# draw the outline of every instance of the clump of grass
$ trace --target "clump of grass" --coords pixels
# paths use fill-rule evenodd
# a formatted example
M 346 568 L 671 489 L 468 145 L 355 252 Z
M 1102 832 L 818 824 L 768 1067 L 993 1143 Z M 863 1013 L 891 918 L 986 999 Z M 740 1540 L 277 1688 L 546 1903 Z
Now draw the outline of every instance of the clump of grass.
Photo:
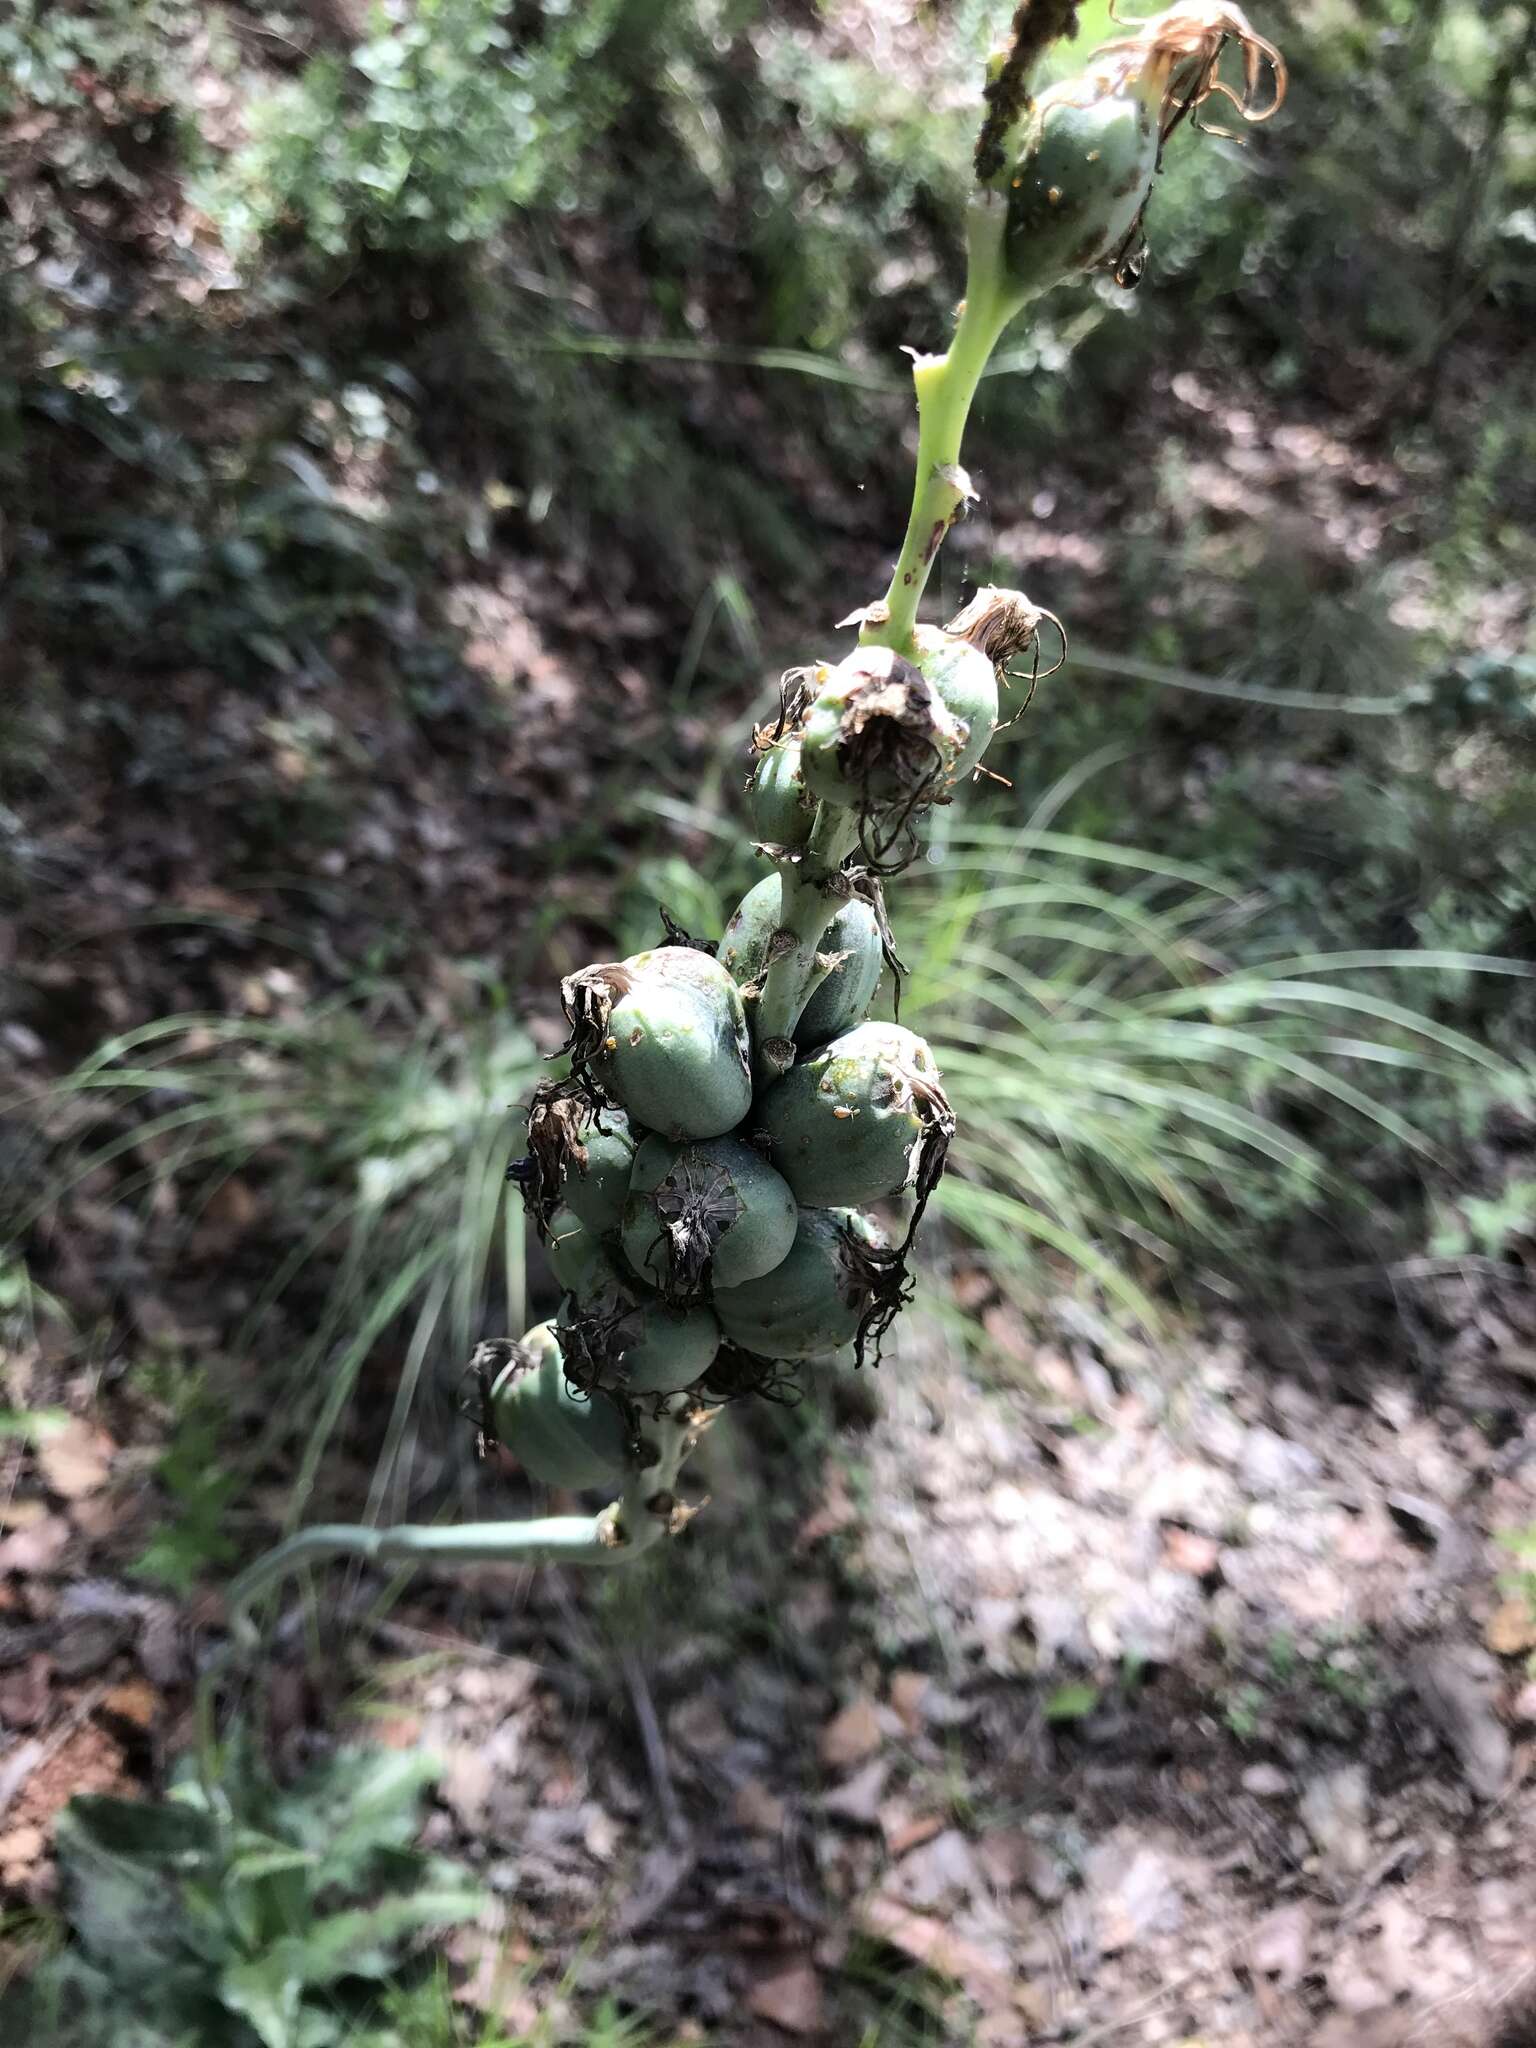
M 937 1202 L 952 1224 L 983 1251 L 1002 1284 L 1028 1295 L 1038 1290 L 1046 1256 L 1081 1270 L 1131 1314 L 1155 1324 L 1157 1281 L 1178 1281 L 1197 1262 L 1231 1271 L 1253 1251 L 1263 1227 L 1349 1193 L 1327 1127 L 1347 1124 L 1355 1158 L 1385 1146 L 1428 1164 L 1434 1145 L 1403 1106 L 1408 1081 L 1516 1083 L 1507 1061 L 1391 989 L 1445 973 L 1526 971 L 1517 963 L 1437 951 L 1365 951 L 1264 956 L 1254 945 L 1262 899 L 1197 866 L 1037 825 L 954 821 L 938 854 L 914 879 L 900 936 L 918 965 L 901 1008 L 920 1027 L 930 1014 L 961 1134 Z
M 377 1513 L 398 1478 L 424 1374 L 435 1358 L 464 1360 L 479 1336 L 490 1293 L 515 1323 L 523 1311 L 522 1225 L 504 1210 L 504 1171 L 517 1129 L 511 1106 L 526 1097 L 540 1066 L 531 1040 L 494 989 L 471 1019 L 411 1020 L 393 990 L 356 990 L 287 1019 L 198 1015 L 168 1016 L 109 1040 L 57 1085 L 45 1109 L 59 1133 L 53 1165 L 29 1201 L 10 1189 L 15 1226 L 46 1241 L 72 1188 L 107 1169 L 115 1176 L 114 1200 L 141 1207 L 152 1229 L 157 1192 L 173 1191 L 174 1231 L 184 1245 L 217 1193 L 238 1177 L 256 1196 L 263 1246 L 276 1256 L 228 1344 L 233 1359 L 263 1358 L 275 1327 L 290 1327 L 302 1306 L 309 1331 L 286 1359 L 264 1361 L 263 1406 L 269 1417 L 252 1462 L 302 1428 L 309 1436 L 292 1485 L 291 1512 L 297 1517 L 369 1355 L 391 1331 L 409 1331 L 406 1356 L 369 1505 Z M 170 1264 L 179 1246 L 159 1247 Z

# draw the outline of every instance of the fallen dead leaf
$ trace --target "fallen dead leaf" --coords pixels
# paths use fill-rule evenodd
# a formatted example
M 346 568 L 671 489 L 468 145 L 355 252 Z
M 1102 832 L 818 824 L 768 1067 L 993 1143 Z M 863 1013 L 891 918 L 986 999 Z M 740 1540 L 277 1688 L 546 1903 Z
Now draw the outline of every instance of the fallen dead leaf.
M 709 1693 L 700 1693 L 681 1702 L 667 1716 L 668 1732 L 672 1740 L 684 1749 L 705 1758 L 720 1756 L 732 1743 L 733 1733 L 719 1702 Z
M 890 1766 L 888 1758 L 876 1756 L 842 1784 L 824 1796 L 821 1803 L 823 1812 L 871 1828 L 879 1824 L 879 1808 Z
M 794 1548 L 804 1550 L 850 1526 L 857 1519 L 857 1509 L 847 1492 L 845 1479 L 839 1467 L 829 1466 L 821 1504 L 807 1516 L 796 1534 Z
M 797 1960 L 758 1980 L 748 1990 L 746 2003 L 753 2014 L 770 2022 L 785 2032 L 803 2036 L 818 2033 L 822 2025 L 822 1997 L 820 1976 L 808 1961 Z
M 39 1652 L 14 1669 L 0 1674 L 0 1724 L 15 1729 L 36 1728 L 44 1719 L 50 1706 L 52 1667 L 51 1660 L 46 1653 Z
M 46 1571 L 57 1562 L 72 1539 L 73 1531 L 69 1520 L 61 1515 L 49 1514 L 41 1521 L 17 1530 L 0 1541 L 0 1572 L 36 1573 Z
M 61 1808 L 75 1795 L 102 1793 L 123 1797 L 135 1797 L 142 1789 L 128 1774 L 126 1755 L 118 1741 L 93 1722 L 86 1722 L 50 1753 L 42 1754 L 15 1794 L 9 1818 L 15 1826 L 32 1824 L 48 1831 Z
M 562 1808 L 575 1804 L 579 1796 L 579 1787 L 576 1779 L 566 1766 L 557 1764 L 549 1773 L 540 1791 L 539 1805 L 549 1808 Z
M 582 1835 L 583 1845 L 593 1860 L 603 1864 L 611 1862 L 619 1840 L 620 1831 L 617 1822 L 603 1807 L 593 1804 L 586 1809 Z
M 748 1779 L 737 1787 L 733 1804 L 734 1815 L 737 1823 L 753 1832 L 775 1836 L 782 1831 L 786 1813 L 785 1801 L 757 1780 Z
M 1362 1766 L 1349 1764 L 1315 1776 L 1304 1787 L 1297 1810 L 1332 1876 L 1346 1878 L 1358 1875 L 1370 1863 L 1372 1840 L 1369 1826 L 1370 1804 L 1367 1774 Z
M 194 1240 L 195 1248 L 200 1255 L 234 1249 L 261 1216 L 261 1204 L 250 1184 L 238 1175 L 231 1175 L 219 1185 L 204 1206 Z
M 865 1761 L 880 1747 L 883 1738 L 878 1709 L 874 1701 L 861 1694 L 823 1726 L 818 1747 L 822 1762 L 832 1768 L 844 1768 Z
M 1313 1926 L 1312 1907 L 1305 1901 L 1298 1901 L 1272 1909 L 1255 1927 L 1249 1941 L 1249 1958 L 1253 1971 L 1282 1990 L 1293 1988 L 1305 1976 L 1311 1953 Z
M 1286 1796 L 1292 1790 L 1292 1779 L 1273 1762 L 1261 1761 L 1244 1770 L 1241 1781 L 1244 1790 L 1257 1797 L 1277 1798 Z
M 908 1852 L 884 1880 L 883 1890 L 906 1905 L 936 1912 L 949 1911 L 986 1893 L 984 1874 L 971 1845 L 961 1831 L 950 1826 Z
M 1167 1525 L 1164 1530 L 1164 1561 L 1169 1568 L 1197 1579 L 1207 1578 L 1215 1571 L 1220 1557 L 1220 1546 L 1212 1537 L 1175 1525 Z
M 8 1830 L 0 1835 L 0 1866 L 26 1866 L 34 1862 L 44 1849 L 45 1837 L 42 1829 L 34 1825 L 22 1825 Z
M 923 1720 L 921 1709 L 922 1698 L 932 1682 L 926 1674 L 912 1670 L 900 1670 L 892 1675 L 889 1691 L 891 1705 L 909 1732 L 915 1735 L 921 1731 Z
M 1486 1626 L 1484 1634 L 1488 1648 L 1499 1656 L 1513 1656 L 1523 1654 L 1536 1647 L 1536 1613 L 1525 1599 L 1516 1597 L 1505 1600 L 1495 1609 Z
M 1059 1903 L 1067 1888 L 1066 1872 L 1059 1858 L 1024 1828 L 998 1829 L 982 1838 L 977 1848 L 981 1864 L 996 1889 L 1005 1894 L 1024 1888 L 1045 1905 Z
M 894 1799 L 885 1803 L 880 1810 L 879 1819 L 889 1852 L 893 1858 L 898 1858 L 941 1832 L 945 1824 L 943 1818 L 934 1814 L 916 1815 L 902 1800 Z
M 398 1750 L 408 1750 L 418 1746 L 422 1740 L 423 1718 L 420 1714 L 405 1710 L 394 1710 L 367 1722 L 367 1741 L 379 1747 Z
M 461 1827 L 471 1834 L 478 1832 L 483 1823 L 495 1780 L 494 1764 L 481 1748 L 457 1744 L 448 1754 L 439 1784 L 439 1796 L 455 1817 Z M 545 1804 L 569 1804 L 569 1800 L 551 1801 L 546 1797 Z
M 878 1894 L 864 1901 L 856 1915 L 860 1930 L 875 1940 L 883 1941 L 935 1973 L 960 1984 L 975 2002 L 987 2009 L 1006 2008 L 1011 2002 L 1011 1983 L 1005 1972 L 984 1952 L 936 1918 L 911 1911 L 892 1900 Z
M 142 1679 L 133 1679 L 113 1687 L 104 1695 L 101 1703 L 103 1711 L 142 1730 L 148 1730 L 154 1723 L 160 1704 L 160 1696 L 155 1688 Z
M 0 1527 L 17 1530 L 34 1526 L 45 1518 L 49 1512 L 45 1503 L 38 1498 L 15 1498 L 0 1506 Z
M 72 1417 L 39 1439 L 36 1451 L 38 1466 L 50 1492 L 66 1501 L 80 1500 L 100 1490 L 106 1484 L 117 1447 L 105 1430 L 78 1417 Z

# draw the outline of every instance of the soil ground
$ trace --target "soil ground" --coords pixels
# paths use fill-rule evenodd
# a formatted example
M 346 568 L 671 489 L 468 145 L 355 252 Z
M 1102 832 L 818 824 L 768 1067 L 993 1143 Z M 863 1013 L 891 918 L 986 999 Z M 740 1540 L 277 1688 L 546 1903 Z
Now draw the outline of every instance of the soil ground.
M 877 1377 L 814 1389 L 794 1414 L 761 1404 L 721 1422 L 697 1464 L 712 1503 L 677 1543 L 631 1578 L 477 1571 L 415 1580 L 380 1619 L 375 1581 L 327 1580 L 328 1655 L 314 1655 L 303 1605 L 284 1608 L 258 1711 L 275 1757 L 289 1763 L 343 1731 L 436 1750 L 447 1766 L 427 1838 L 485 1871 L 497 1910 L 452 1947 L 465 1999 L 522 2026 L 610 1991 L 678 2043 L 1180 2044 L 1185 2048 L 1522 2048 L 1536 2038 L 1536 1617 L 1500 1535 L 1536 1524 L 1536 1433 L 1525 1396 L 1536 1331 L 1523 1270 L 1505 1272 L 1496 1317 L 1471 1266 L 1443 1278 L 1434 1333 L 1414 1346 L 1389 1313 L 1316 1347 L 1234 1319 L 1138 1344 L 1068 1297 L 1026 1310 L 997 1301 L 956 1249 L 941 1277 L 1005 1362 L 986 1375 L 915 1317 Z M 464 656 L 453 684 L 407 712 L 340 635 L 323 707 L 302 677 L 235 694 L 209 669 L 105 678 L 90 721 L 67 701 L 45 733 L 57 763 L 18 826 L 30 891 L 0 922 L 10 1012 L 0 1031 L 0 1095 L 28 1104 L 5 1128 L 20 1156 L 69 1122 L 46 1083 L 112 1032 L 175 1011 L 292 1015 L 346 981 L 386 927 L 421 1014 L 452 1020 L 463 992 L 437 963 L 521 944 L 544 986 L 601 940 L 604 796 L 665 748 L 683 778 L 717 735 L 664 712 L 680 621 L 605 600 L 586 565 L 498 547 L 451 598 Z M 13 1906 L 51 1899 L 50 1823 L 72 1792 L 155 1788 L 186 1737 L 190 1684 L 222 1621 L 216 1596 L 151 1592 L 127 1571 L 166 1505 L 152 1482 L 168 1422 L 133 1361 L 160 1354 L 239 1378 L 232 1334 L 287 1243 L 256 1176 L 236 1176 L 197 1218 L 141 1212 L 102 1171 L 62 1203 L 38 1269 L 73 1317 L 20 1332 L 4 1359 L 6 1399 L 72 1418 L 37 1450 L 0 1439 L 0 1897 Z M 1305 549 L 1346 576 L 1429 488 L 1347 442 L 1304 394 L 1283 414 L 1187 372 L 1161 381 L 1126 432 L 1126 494 L 1171 450 L 1189 463 L 1195 519 Z M 1013 504 L 1005 478 L 960 544 L 1050 565 L 1049 601 L 1103 639 L 1116 602 L 1099 541 L 1125 510 L 1074 490 L 1069 454 Z M 424 1484 L 453 1472 L 466 1512 L 519 1512 L 515 1469 L 474 1470 L 466 1431 L 423 1453 Z M 312 1506 L 355 1511 L 369 1480 L 367 1442 L 328 1463 Z M 287 1506 L 279 1473 L 230 1531 L 254 1550 Z M 863 592 L 872 555 L 860 532 L 833 566 Z M 1524 616 L 1530 593 L 1492 593 L 1489 634 Z M 385 1414 L 401 1359 L 388 1346 L 369 1385 Z M 767 675 L 745 679 L 736 713 L 764 700 Z M 302 739 L 326 718 L 323 775 Z

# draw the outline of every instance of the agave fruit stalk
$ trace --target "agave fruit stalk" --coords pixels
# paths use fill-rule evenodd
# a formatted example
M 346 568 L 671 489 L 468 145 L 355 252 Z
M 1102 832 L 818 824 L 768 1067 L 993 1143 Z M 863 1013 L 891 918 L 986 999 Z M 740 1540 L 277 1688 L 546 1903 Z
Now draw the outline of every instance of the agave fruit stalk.
M 1277 48 L 1255 32 L 1239 8 L 1207 0 L 1170 8 L 1104 44 L 1080 71 L 1033 97 L 1029 76 L 1044 46 L 1041 32 L 1073 32 L 1076 8 L 1056 0 L 1026 0 L 1016 13 L 1011 44 L 994 59 L 988 86 L 989 113 L 976 149 L 976 185 L 967 210 L 967 288 L 949 350 L 913 359 L 920 433 L 914 494 L 907 532 L 885 599 L 864 611 L 861 641 L 910 655 L 918 606 L 938 549 L 953 524 L 976 494 L 960 459 L 963 431 L 979 380 L 1002 332 L 1016 314 L 1053 285 L 1106 265 L 1122 283 L 1135 283 L 1142 261 L 1142 223 L 1164 144 L 1175 128 L 1213 98 L 1224 99 L 1249 123 L 1270 119 L 1285 97 L 1286 69 Z M 1240 52 L 1241 84 L 1230 84 L 1218 68 L 1229 45 Z
M 226 1594 L 232 1648 L 249 1653 L 260 1645 L 252 1611 L 264 1594 L 284 1578 L 330 1557 L 347 1556 L 395 1567 L 432 1563 L 456 1566 L 479 1563 L 605 1565 L 627 1563 L 686 1526 L 695 1511 L 681 1502 L 677 1490 L 681 1468 L 717 1412 L 685 1396 L 664 1404 L 634 1444 L 610 1504 L 595 1513 L 450 1525 L 317 1525 L 298 1532 L 255 1561 L 231 1583 Z M 212 1692 L 220 1674 L 217 1661 L 210 1661 L 199 1688 L 199 1716 L 206 1726 L 210 1720 Z M 507 1346 L 482 1346 L 499 1366 Z
M 595 963 L 562 982 L 572 1076 L 539 1089 L 529 1113 L 529 1155 L 512 1170 L 566 1292 L 554 1322 L 481 1350 L 477 1379 L 481 1436 L 508 1437 L 532 1474 L 564 1487 L 603 1486 L 615 1495 L 601 1512 L 451 1528 L 320 1527 L 295 1535 L 239 1577 L 229 1592 L 235 1640 L 248 1644 L 252 1601 L 281 1575 L 336 1553 L 384 1561 L 623 1562 L 686 1523 L 677 1474 L 719 1401 L 782 1391 L 798 1363 L 873 1351 L 911 1292 L 905 1259 L 955 1128 L 931 1050 L 909 1030 L 867 1016 L 883 963 L 897 969 L 879 880 L 913 856 L 921 814 L 958 794 L 1002 724 L 1000 688 L 1022 660 L 1038 675 L 1041 625 L 1060 623 L 1020 593 L 985 588 L 945 629 L 916 622 L 926 581 L 948 528 L 975 494 L 959 459 L 967 412 L 990 353 L 1009 320 L 1054 283 L 1103 267 L 1130 283 L 1139 270 L 1144 214 L 1168 136 L 1219 98 L 1250 123 L 1269 118 L 1285 94 L 1284 62 L 1235 6 L 1195 0 L 1124 29 L 1069 76 L 1035 95 L 1032 72 L 1048 45 L 1075 30 L 1077 0 L 1020 0 L 1008 45 L 991 66 L 967 223 L 967 292 L 948 351 L 914 361 L 920 436 L 909 527 L 886 596 L 841 623 L 861 627 L 853 652 L 787 674 L 776 722 L 758 731 L 750 800 L 754 835 L 773 872 L 741 905 L 718 959 L 668 926 L 667 943 L 621 962 Z M 858 1208 L 885 1200 L 912 1201 L 900 1243 Z M 1238 75 L 1222 75 L 1223 54 L 1236 48 Z

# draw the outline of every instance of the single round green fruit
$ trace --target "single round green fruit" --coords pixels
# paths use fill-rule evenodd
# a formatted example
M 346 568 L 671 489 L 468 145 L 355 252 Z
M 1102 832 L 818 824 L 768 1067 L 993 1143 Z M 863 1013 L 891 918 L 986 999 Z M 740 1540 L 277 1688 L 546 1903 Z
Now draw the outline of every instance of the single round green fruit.
M 556 1281 L 564 1291 L 585 1301 L 617 1285 L 619 1276 L 613 1260 L 597 1234 L 588 1229 L 569 1207 L 561 1207 L 550 1217 L 545 1240 L 546 1254 Z
M 567 1296 L 557 1314 L 556 1325 L 572 1363 L 582 1380 L 617 1394 L 646 1395 L 680 1392 L 691 1386 L 706 1372 L 718 1348 L 721 1333 L 715 1315 L 701 1304 L 678 1310 L 658 1301 L 606 1297 L 593 1310 Z
M 813 797 L 832 805 L 870 810 L 911 809 L 933 801 L 948 789 L 967 737 L 918 668 L 906 658 L 883 646 L 860 646 L 832 671 L 818 671 L 819 684 L 800 731 L 802 775 Z
M 734 1137 L 681 1144 L 653 1136 L 636 1153 L 622 1239 L 624 1254 L 636 1274 L 671 1301 L 694 1298 L 706 1286 L 733 1286 L 771 1271 L 789 1252 L 796 1230 L 796 1202 L 786 1183 L 760 1153 Z
M 802 772 L 800 743 L 796 738 L 783 738 L 759 755 L 749 788 L 749 804 L 754 835 L 760 843 L 793 852 L 803 849 L 809 839 L 815 816 L 815 804 L 806 788 Z
M 862 1206 L 900 1192 L 918 1171 L 921 1147 L 932 1131 L 946 1142 L 954 1124 L 931 1050 L 920 1036 L 896 1024 L 866 1021 L 802 1058 L 767 1092 L 759 1106 L 759 1120 L 771 1143 L 770 1158 L 802 1204 L 820 1208 Z
M 520 1185 L 526 1207 L 544 1233 L 555 1209 L 564 1203 L 590 1228 L 599 1232 L 616 1228 L 621 1220 L 634 1142 L 625 1114 L 610 1105 L 594 1106 L 591 1089 L 575 1079 L 544 1082 L 535 1091 L 527 1113 L 528 1154 L 511 1165 L 507 1177 Z
M 605 1107 L 597 1118 L 589 1116 L 576 1133 L 578 1143 L 567 1162 L 561 1185 L 562 1202 L 589 1230 L 599 1234 L 617 1229 L 621 1223 L 636 1142 L 623 1111 Z
M 863 898 L 849 898 L 840 905 L 821 943 L 822 952 L 842 958 L 811 994 L 793 1035 L 798 1045 L 813 1046 L 849 1028 L 863 1017 L 878 987 L 883 967 L 883 950 L 874 910 Z M 778 925 L 782 888 L 778 875 L 768 875 L 747 892 L 724 930 L 719 956 L 740 984 L 757 983 L 767 967 L 769 944 Z M 755 997 L 745 998 L 749 1018 Z
M 561 1346 L 553 1325 L 546 1321 L 528 1332 L 489 1392 L 490 1416 L 494 1431 L 533 1476 L 551 1485 L 575 1488 L 604 1484 L 626 1468 L 627 1429 L 618 1407 L 603 1394 L 579 1395 L 567 1385 Z
M 726 1340 L 757 1356 L 790 1360 L 811 1359 L 835 1352 L 854 1339 L 875 1291 L 851 1254 L 846 1233 L 853 1231 L 873 1244 L 880 1241 L 868 1221 L 843 1210 L 808 1208 L 800 1210 L 797 1232 L 789 1254 L 771 1273 L 732 1289 L 718 1289 L 713 1301 Z
M 751 1101 L 749 1042 L 741 995 L 727 970 L 704 951 L 682 946 L 666 946 L 637 954 L 622 963 L 598 966 L 568 978 L 561 991 L 572 1015 L 577 1054 L 590 1045 L 590 1068 L 599 1085 L 623 1106 L 634 1125 L 678 1139 L 721 1136 L 743 1120 Z
M 978 764 L 998 726 L 999 690 L 995 665 L 978 647 L 936 628 L 920 626 L 914 630 L 918 666 L 947 711 L 967 733 L 951 772 L 958 782 Z
M 1092 270 L 1119 253 L 1132 233 L 1148 199 L 1158 159 L 1159 121 L 1156 103 L 1132 84 L 1076 104 L 1072 95 L 1091 89 L 1089 80 L 1067 79 L 1039 96 L 1021 148 L 1007 175 L 1007 209 L 1003 249 L 1004 274 L 1014 288 L 1030 296 L 1065 278 Z

